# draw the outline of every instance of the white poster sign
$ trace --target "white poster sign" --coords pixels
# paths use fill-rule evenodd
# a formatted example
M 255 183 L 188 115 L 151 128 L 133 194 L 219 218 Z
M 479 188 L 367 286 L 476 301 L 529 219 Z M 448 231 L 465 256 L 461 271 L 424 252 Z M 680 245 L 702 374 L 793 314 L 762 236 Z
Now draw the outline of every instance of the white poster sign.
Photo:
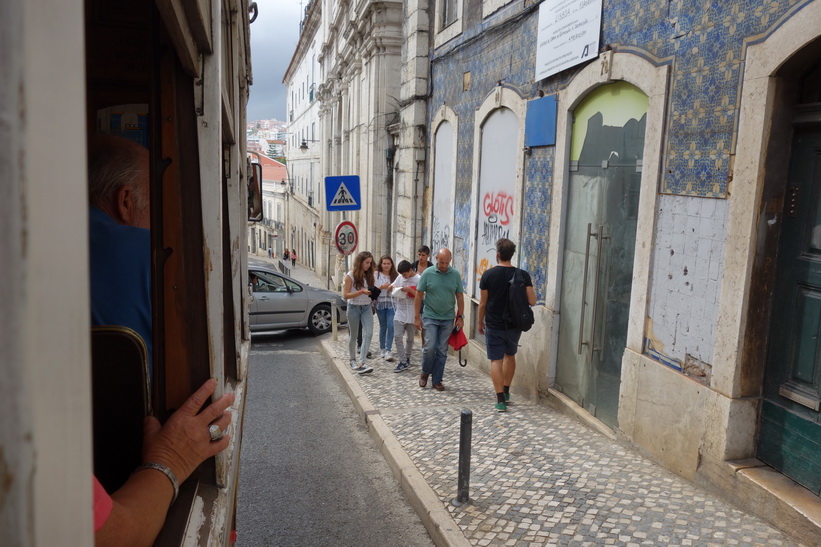
M 602 0 L 545 0 L 540 7 L 539 13 L 535 77 L 537 81 L 598 56 L 602 8 Z
M 496 265 L 495 243 L 500 238 L 507 238 L 519 244 L 520 202 L 516 197 L 517 166 L 521 164 L 520 149 L 516 147 L 519 130 L 519 120 L 512 110 L 505 108 L 498 108 L 488 117 L 482 126 L 478 201 L 475 205 L 477 209 L 477 228 L 475 238 L 475 271 L 474 298 L 480 298 L 479 282 L 483 273 L 488 269 Z
M 453 127 L 449 121 L 443 121 L 436 130 L 435 137 L 435 154 L 433 200 L 433 212 L 431 226 L 431 248 L 433 254 L 442 248 L 454 249 L 452 244 L 454 205 L 454 160 Z

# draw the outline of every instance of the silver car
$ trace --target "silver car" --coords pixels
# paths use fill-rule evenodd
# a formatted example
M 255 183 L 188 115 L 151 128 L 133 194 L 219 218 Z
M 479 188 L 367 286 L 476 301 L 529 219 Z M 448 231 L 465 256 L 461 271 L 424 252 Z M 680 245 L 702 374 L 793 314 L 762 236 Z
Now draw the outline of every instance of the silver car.
M 269 263 L 252 259 L 249 262 L 249 281 L 253 297 L 250 309 L 250 329 L 252 334 L 260 334 L 272 331 L 293 328 L 307 328 L 316 335 L 323 334 L 331 330 L 332 302 L 336 302 L 338 323 L 342 324 L 347 323 L 347 303 L 339 294 L 327 290 L 315 288 L 280 273 Z

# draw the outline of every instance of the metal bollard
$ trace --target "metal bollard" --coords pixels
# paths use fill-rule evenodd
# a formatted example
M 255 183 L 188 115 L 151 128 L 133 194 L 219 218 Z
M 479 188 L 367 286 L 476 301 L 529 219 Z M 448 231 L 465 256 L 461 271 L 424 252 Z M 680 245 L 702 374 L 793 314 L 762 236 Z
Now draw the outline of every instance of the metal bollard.
M 470 460 L 471 456 L 472 425 L 472 411 L 464 408 L 461 413 L 459 460 L 457 491 L 457 497 L 450 502 L 457 507 L 469 503 Z
M 338 341 L 337 314 L 337 307 L 336 302 L 334 299 L 331 303 L 332 311 L 332 341 Z

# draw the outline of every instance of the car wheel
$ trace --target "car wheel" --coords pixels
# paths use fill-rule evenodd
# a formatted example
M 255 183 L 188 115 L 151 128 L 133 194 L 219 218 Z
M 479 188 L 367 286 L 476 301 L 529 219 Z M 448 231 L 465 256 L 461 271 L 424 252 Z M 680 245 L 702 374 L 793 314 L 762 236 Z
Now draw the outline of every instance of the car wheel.
M 313 334 L 318 335 L 326 333 L 330 331 L 332 327 L 332 318 L 330 305 L 326 304 L 319 304 L 310 312 L 308 327 Z

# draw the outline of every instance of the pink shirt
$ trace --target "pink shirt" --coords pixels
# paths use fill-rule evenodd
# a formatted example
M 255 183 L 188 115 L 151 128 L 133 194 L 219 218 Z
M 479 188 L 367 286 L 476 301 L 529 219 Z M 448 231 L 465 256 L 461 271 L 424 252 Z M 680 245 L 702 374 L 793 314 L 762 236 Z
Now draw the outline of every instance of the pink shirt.
M 106 491 L 95 477 L 93 477 L 93 492 L 94 514 L 94 529 L 95 533 L 102 527 L 110 515 L 113 507 L 113 501 Z

